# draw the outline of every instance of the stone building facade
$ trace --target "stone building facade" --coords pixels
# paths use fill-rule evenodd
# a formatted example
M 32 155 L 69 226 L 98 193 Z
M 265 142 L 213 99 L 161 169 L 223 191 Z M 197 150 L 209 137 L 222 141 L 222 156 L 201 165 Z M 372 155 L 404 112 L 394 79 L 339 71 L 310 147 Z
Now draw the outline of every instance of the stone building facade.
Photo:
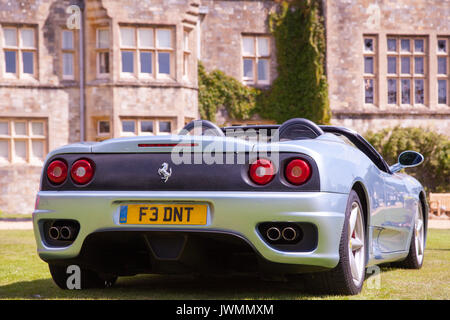
M 197 64 L 200 59 L 208 70 L 219 69 L 248 85 L 259 87 L 269 86 L 276 77 L 276 49 L 268 27 L 268 14 L 278 6 L 278 1 L 260 0 L 247 1 L 225 0 L 0 0 L 0 211 L 15 213 L 32 212 L 43 161 L 47 153 L 58 146 L 83 140 L 98 141 L 114 137 L 176 133 L 187 122 L 198 117 L 197 82 Z M 357 0 L 323 0 L 327 42 L 327 67 L 330 101 L 334 124 L 341 124 L 362 131 L 396 125 L 427 126 L 450 136 L 449 86 L 450 6 L 449 1 L 433 0 L 387 0 L 379 1 Z M 218 115 L 221 123 L 235 123 L 225 115 Z M 246 123 L 271 122 L 256 118 Z
M 362 132 L 400 125 L 425 127 L 450 136 L 450 83 L 449 78 L 450 2 L 446 0 L 386 0 L 380 1 L 358 0 L 325 1 L 326 34 L 327 38 L 327 73 L 329 85 L 329 94 L 334 123 L 350 127 Z

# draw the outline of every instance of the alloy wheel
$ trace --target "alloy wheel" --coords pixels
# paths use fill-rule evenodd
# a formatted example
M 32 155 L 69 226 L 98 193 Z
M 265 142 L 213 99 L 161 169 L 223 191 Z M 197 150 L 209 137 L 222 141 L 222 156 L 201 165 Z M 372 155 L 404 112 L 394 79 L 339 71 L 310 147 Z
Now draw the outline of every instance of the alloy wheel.
M 422 263 L 424 252 L 424 224 L 422 210 L 421 206 L 419 205 L 416 213 L 414 230 L 415 234 L 414 238 L 416 251 L 417 261 L 419 265 Z
M 364 274 L 365 264 L 365 242 L 364 227 L 361 208 L 357 202 L 353 202 L 351 208 L 349 223 L 349 259 L 351 272 L 354 284 L 359 287 Z

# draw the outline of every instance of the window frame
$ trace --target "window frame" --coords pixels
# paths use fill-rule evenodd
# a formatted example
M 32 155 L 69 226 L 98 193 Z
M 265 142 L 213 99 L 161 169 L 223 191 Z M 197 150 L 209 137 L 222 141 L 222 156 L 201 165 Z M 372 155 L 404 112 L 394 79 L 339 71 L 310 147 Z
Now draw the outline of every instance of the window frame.
M 363 46 L 362 50 L 363 54 L 363 85 L 362 87 L 363 91 L 363 104 L 373 106 L 378 105 L 378 75 L 378 37 L 375 35 L 363 35 Z M 373 102 L 366 102 L 366 85 L 367 81 L 372 81 L 372 96 Z M 372 73 L 366 73 L 365 64 L 366 58 L 372 58 Z M 366 39 L 372 40 L 372 44 L 373 50 L 366 50 L 366 44 L 365 46 Z
M 154 122 L 156 125 L 155 127 L 154 125 L 154 130 L 156 130 L 156 134 L 154 135 L 171 135 L 173 131 L 173 125 L 174 121 L 173 119 L 163 118 L 159 118 L 154 121 Z M 161 132 L 160 129 L 160 123 L 163 122 L 169 122 L 170 124 L 170 132 Z
M 137 63 L 136 62 L 137 67 L 136 72 L 138 73 L 138 77 L 141 78 L 156 79 L 155 70 L 157 61 L 155 57 L 156 49 L 156 33 L 154 29 L 149 27 L 135 27 L 136 41 L 136 46 L 137 50 L 135 58 Z M 143 29 L 149 29 L 152 35 L 153 43 L 149 46 L 144 46 L 141 44 L 139 31 Z M 151 59 L 151 72 L 149 73 L 145 72 L 141 72 L 142 66 L 141 53 L 150 53 L 152 58 Z
M 427 85 L 430 74 L 429 69 L 429 45 L 428 36 L 424 35 L 416 35 L 412 36 L 404 35 L 390 35 L 392 34 L 386 36 L 386 86 L 386 105 L 389 106 L 412 107 L 426 107 L 429 103 L 429 90 Z M 388 80 L 396 80 L 396 103 L 389 103 L 389 99 L 388 97 L 389 91 Z M 402 103 L 402 86 L 403 80 L 409 80 L 409 103 Z M 416 80 L 421 80 L 423 84 L 423 103 L 418 103 L 416 100 Z M 388 60 L 391 56 L 396 58 L 396 73 L 389 73 L 389 64 Z M 416 73 L 416 58 L 422 58 L 423 64 L 423 73 Z M 409 73 L 402 73 L 403 59 L 405 58 L 409 58 Z M 423 51 L 416 51 L 415 40 L 423 40 Z M 395 40 L 396 46 L 396 51 L 390 51 L 388 48 L 388 44 L 389 40 Z M 407 51 L 402 50 L 401 44 L 405 40 L 409 40 L 409 50 Z
M 271 61 L 271 36 L 264 34 L 241 34 L 241 60 L 242 64 L 241 66 L 242 78 L 242 82 L 247 85 L 261 86 L 265 86 L 270 85 L 271 79 L 270 63 Z M 258 80 L 258 64 L 259 60 L 267 60 L 267 80 Z M 246 77 L 244 74 L 244 60 L 252 60 L 253 70 L 253 78 Z M 258 43 L 259 39 L 267 39 L 268 43 L 267 47 L 268 49 L 268 55 L 260 55 Z M 249 54 L 245 52 L 244 47 L 244 38 L 251 38 L 253 42 L 253 54 Z
M 175 117 L 120 117 L 120 136 L 124 137 L 133 136 L 147 136 L 168 135 L 173 134 L 176 122 L 177 121 Z M 125 121 L 133 121 L 135 128 L 134 133 L 128 132 L 124 132 L 122 122 Z M 142 131 L 142 127 L 141 122 L 145 121 L 153 121 L 153 129 L 152 133 Z M 170 132 L 159 132 L 159 125 L 161 121 L 170 122 L 171 130 Z
M 437 36 L 436 46 L 440 41 L 445 41 L 445 52 L 440 52 L 436 47 L 436 85 L 437 93 L 436 91 L 437 97 L 437 105 L 441 107 L 446 107 L 450 106 L 450 97 L 449 99 L 450 91 L 450 65 L 449 67 L 450 59 L 450 53 L 449 47 L 450 41 L 450 37 L 446 36 Z M 439 81 L 445 81 L 446 85 L 446 103 L 439 103 Z M 437 71 L 439 70 L 438 63 L 438 58 L 445 58 L 446 64 L 446 74 L 440 73 Z
M 184 79 L 188 79 L 191 72 L 190 71 L 190 64 L 192 51 L 191 50 L 191 29 L 186 29 L 186 27 L 183 31 L 183 69 L 182 67 L 183 73 L 183 77 Z
M 97 125 L 97 136 L 100 137 L 106 137 L 111 136 L 111 121 L 108 119 L 99 119 L 96 121 Z M 107 122 L 109 125 L 109 132 L 105 133 L 106 132 L 100 132 L 100 123 L 102 122 Z
M 97 78 L 106 78 L 110 76 L 111 70 L 111 49 L 110 51 L 111 45 L 111 31 L 109 26 L 105 27 L 97 27 L 96 30 L 95 55 L 96 53 L 96 74 Z M 100 57 L 102 53 L 107 53 L 108 55 L 108 72 L 104 73 L 100 72 L 100 62 L 101 58 Z M 108 31 L 108 46 L 105 48 L 100 47 L 99 44 L 100 37 L 99 36 L 100 31 Z
M 120 121 L 120 136 L 136 136 L 137 134 L 137 120 L 132 118 L 121 118 Z M 134 132 L 127 132 L 123 131 L 123 122 L 126 121 L 134 122 Z
M 48 122 L 47 119 L 41 118 L 0 118 L 0 122 L 6 122 L 8 125 L 8 135 L 0 134 L 0 141 L 8 141 L 8 159 L 0 158 L 0 165 L 17 164 L 15 163 L 23 164 L 42 165 L 48 152 L 48 130 L 47 126 Z M 15 147 L 17 141 L 24 141 L 26 147 L 25 151 L 26 153 L 24 159 L 16 156 Z M 42 142 L 43 149 L 41 158 L 33 156 L 33 142 L 35 141 Z M 35 135 L 32 130 L 33 123 L 41 123 L 43 128 L 43 135 Z M 15 123 L 25 123 L 25 127 L 26 131 L 25 134 L 16 134 L 15 129 Z
M 36 80 L 38 72 L 38 58 L 37 56 L 38 52 L 37 29 L 35 26 L 25 25 L 17 25 L 1 24 L 2 38 L 2 42 L 3 60 L 2 64 L 4 65 L 3 72 L 3 76 L 5 79 L 20 80 Z M 15 52 L 15 60 L 16 64 L 14 73 L 6 72 L 6 59 L 5 52 L 7 51 L 11 51 Z M 28 52 L 33 53 L 33 73 L 24 73 L 24 65 L 23 53 Z M 24 30 L 31 30 L 33 33 L 33 46 L 27 46 L 23 45 L 22 32 Z M 11 29 L 15 30 L 16 43 L 15 46 L 9 45 L 6 44 L 5 33 L 5 29 Z
M 75 80 L 75 66 L 77 57 L 76 56 L 76 33 L 74 30 L 62 28 L 60 33 L 61 37 L 61 44 L 60 48 L 61 52 L 61 75 L 63 80 Z M 72 56 L 72 75 L 65 75 L 64 72 L 64 54 L 71 54 Z M 71 32 L 72 34 L 72 48 L 64 48 L 64 33 L 66 32 Z
M 147 80 L 160 80 L 175 79 L 175 57 L 176 53 L 175 46 L 175 36 L 176 30 L 174 26 L 169 26 L 137 25 L 139 26 L 120 25 L 119 28 L 129 29 L 133 29 L 134 46 L 125 46 L 122 42 L 122 33 L 120 32 L 120 76 L 122 79 L 133 78 Z M 123 72 L 122 55 L 123 51 L 133 51 L 133 72 Z M 139 37 L 139 30 L 146 29 L 151 30 L 153 37 L 153 42 L 150 47 L 141 45 Z M 141 72 L 141 52 L 152 54 L 151 69 L 152 67 L 151 73 Z M 163 47 L 158 45 L 158 30 L 166 30 L 170 31 L 170 39 L 171 47 Z M 169 74 L 159 72 L 159 53 L 169 53 Z

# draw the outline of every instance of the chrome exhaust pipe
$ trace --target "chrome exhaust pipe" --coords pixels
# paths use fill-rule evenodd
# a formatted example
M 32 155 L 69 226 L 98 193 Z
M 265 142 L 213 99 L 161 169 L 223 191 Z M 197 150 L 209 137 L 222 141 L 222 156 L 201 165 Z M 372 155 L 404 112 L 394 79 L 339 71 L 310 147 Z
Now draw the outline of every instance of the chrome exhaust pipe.
M 280 239 L 281 237 L 281 233 L 279 229 L 280 228 L 275 227 L 271 227 L 266 231 L 266 235 L 268 239 L 272 241 L 276 241 Z
M 288 241 L 292 241 L 296 239 L 297 235 L 297 233 L 295 229 L 291 227 L 287 227 L 282 230 L 282 236 L 284 240 Z
M 58 240 L 60 237 L 60 230 L 56 227 L 51 227 L 48 232 L 49 237 L 54 240 Z
M 63 226 L 60 231 L 61 239 L 66 240 L 72 239 L 71 238 L 73 233 L 71 228 L 67 226 Z

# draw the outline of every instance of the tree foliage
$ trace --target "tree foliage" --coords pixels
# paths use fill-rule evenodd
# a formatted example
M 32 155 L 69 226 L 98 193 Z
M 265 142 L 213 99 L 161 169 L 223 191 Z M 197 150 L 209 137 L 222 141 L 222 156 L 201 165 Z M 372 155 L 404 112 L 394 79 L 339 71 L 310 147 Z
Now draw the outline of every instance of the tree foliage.
M 446 136 L 419 128 L 415 128 L 411 127 L 407 128 L 396 127 L 376 132 L 368 132 L 366 135 L 367 140 L 379 151 L 386 161 L 390 164 L 396 163 L 398 155 L 403 151 L 408 150 L 412 150 L 420 152 L 425 158 L 424 163 L 417 167 L 407 169 L 406 172 L 419 180 L 424 185 L 428 192 L 450 192 L 450 140 Z

